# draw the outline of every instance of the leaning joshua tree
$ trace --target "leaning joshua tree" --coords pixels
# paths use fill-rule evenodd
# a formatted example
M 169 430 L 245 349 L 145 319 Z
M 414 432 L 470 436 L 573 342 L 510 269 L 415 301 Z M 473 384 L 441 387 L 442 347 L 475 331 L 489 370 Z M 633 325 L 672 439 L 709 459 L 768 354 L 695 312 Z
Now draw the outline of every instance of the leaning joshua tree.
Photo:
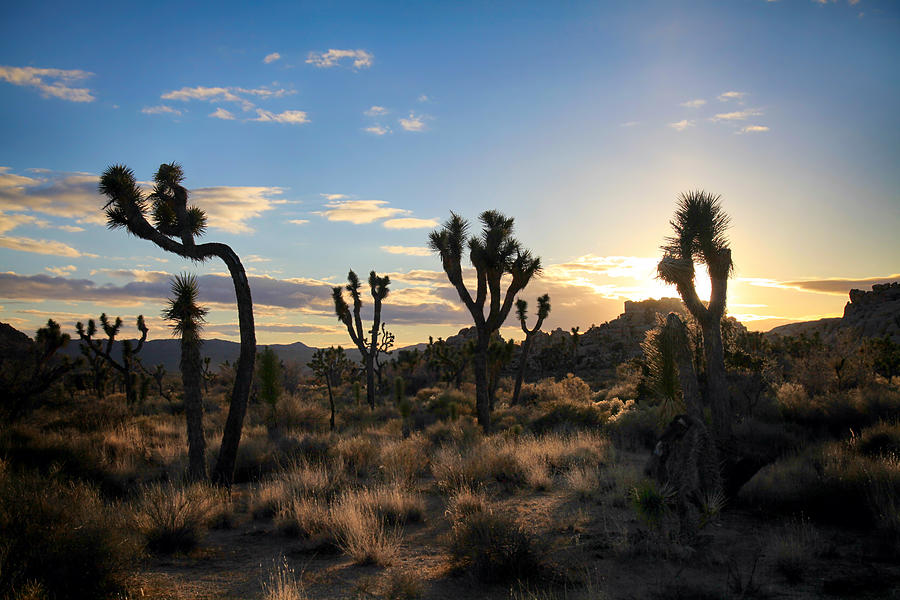
M 533 335 L 538 331 L 549 314 L 551 309 L 549 294 L 545 294 L 538 298 L 538 306 L 537 321 L 533 328 L 529 329 L 526 324 L 527 310 L 527 301 L 520 299 L 516 299 L 516 313 L 522 329 L 526 337 L 522 344 L 516 381 L 511 402 L 513 405 L 517 404 L 523 381 L 527 363 L 527 359 L 533 339 Z
M 721 321 L 726 309 L 727 283 L 734 267 L 726 234 L 730 219 L 720 206 L 720 196 L 701 191 L 691 191 L 680 195 L 674 217 L 671 222 L 674 232 L 663 247 L 664 255 L 658 266 L 658 275 L 664 281 L 674 285 L 693 318 L 699 323 L 702 332 L 706 374 L 705 403 L 711 410 L 715 433 L 719 443 L 731 437 L 731 411 L 726 379 L 721 329 Z M 699 299 L 695 286 L 695 261 L 706 266 L 711 280 L 711 297 L 706 305 Z
M 132 348 L 130 340 L 123 340 L 122 345 L 122 358 L 120 363 L 112 355 L 113 344 L 122 326 L 122 318 L 116 317 L 115 323 L 110 323 L 106 314 L 102 313 L 99 318 L 103 331 L 107 337 L 105 344 L 100 340 L 92 339 L 97 330 L 94 320 L 90 319 L 86 328 L 80 321 L 76 325 L 76 330 L 82 342 L 83 353 L 92 353 L 97 359 L 102 359 L 122 375 L 127 403 L 132 406 L 137 400 L 137 391 L 135 387 L 136 365 L 138 361 L 136 356 L 141 350 L 148 334 L 148 329 L 145 324 L 143 315 L 137 316 L 136 327 L 141 332 L 141 336 L 136 346 Z
M 200 336 L 207 310 L 197 304 L 199 290 L 196 276 L 189 274 L 175 276 L 171 285 L 172 296 L 162 314 L 163 318 L 171 322 L 173 334 L 181 336 L 181 349 L 180 366 L 184 391 L 183 399 L 186 419 L 189 456 L 189 478 L 196 481 L 206 479 L 205 441 L 202 422 L 203 418 L 202 397 L 202 361 L 200 351 L 202 343 Z
M 444 271 L 472 316 L 477 332 L 473 362 L 476 384 L 476 406 L 479 423 L 486 432 L 490 430 L 490 395 L 488 375 L 488 349 L 492 335 L 499 330 L 510 312 L 515 297 L 541 269 L 540 259 L 535 257 L 512 236 L 514 220 L 497 211 L 489 210 L 478 216 L 483 228 L 480 236 L 467 237 L 468 222 L 451 211 L 451 218 L 429 235 L 429 243 L 432 250 L 439 253 Z M 470 261 L 476 270 L 477 287 L 474 299 L 464 283 L 461 263 L 465 244 L 468 248 Z M 505 275 L 510 275 L 509 284 L 504 296 L 501 290 L 501 280 Z M 485 315 L 485 303 L 489 309 Z
M 240 354 L 237 365 L 229 411 L 223 434 L 219 455 L 213 474 L 213 481 L 227 486 L 231 483 L 252 381 L 256 349 L 255 331 L 250 287 L 245 271 L 237 254 L 227 245 L 220 243 L 197 244 L 195 239 L 205 232 L 206 218 L 204 211 L 188 204 L 188 190 L 182 186 L 184 174 L 180 164 L 161 164 L 154 177 L 155 185 L 153 190 L 146 198 L 138 185 L 132 170 L 123 165 L 110 166 L 100 178 L 99 191 L 110 200 L 104 206 L 109 228 L 125 228 L 129 233 L 152 242 L 164 250 L 195 261 L 204 261 L 214 257 L 220 258 L 227 266 L 232 278 L 236 294 L 240 334 Z
M 375 404 L 375 365 L 376 357 L 383 347 L 379 345 L 379 333 L 381 326 L 381 314 L 382 302 L 389 292 L 388 288 L 390 281 L 388 276 L 378 277 L 375 271 L 371 271 L 368 282 L 374 302 L 373 326 L 369 332 L 371 337 L 367 338 L 364 334 L 360 313 L 362 306 L 360 294 L 361 283 L 354 271 L 350 270 L 348 274 L 348 284 L 343 288 L 338 286 L 333 288 L 332 293 L 336 314 L 339 320 L 345 325 L 352 340 L 359 350 L 363 360 L 366 376 L 366 394 L 370 409 L 374 410 Z M 352 313 L 342 294 L 344 288 L 349 292 L 353 303 Z

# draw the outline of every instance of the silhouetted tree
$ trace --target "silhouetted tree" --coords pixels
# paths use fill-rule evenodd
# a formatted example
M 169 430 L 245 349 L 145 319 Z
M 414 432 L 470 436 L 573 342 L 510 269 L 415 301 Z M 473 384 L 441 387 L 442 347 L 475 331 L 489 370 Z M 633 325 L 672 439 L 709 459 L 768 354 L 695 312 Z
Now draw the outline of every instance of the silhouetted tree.
M 316 376 L 321 378 L 325 381 L 328 393 L 331 413 L 330 418 L 330 428 L 333 432 L 335 428 L 335 405 L 333 393 L 333 388 L 339 386 L 345 373 L 353 370 L 352 362 L 346 356 L 341 346 L 316 350 L 308 366 Z
M 489 406 L 491 411 L 493 411 L 496 398 L 496 391 L 499 385 L 500 376 L 504 368 L 511 362 L 515 348 L 515 343 L 513 340 L 503 341 L 498 334 L 491 341 L 488 348 L 488 378 Z
M 720 196 L 701 191 L 691 191 L 680 195 L 674 217 L 670 222 L 674 232 L 663 247 L 664 255 L 658 266 L 658 275 L 664 281 L 674 285 L 693 318 L 699 323 L 702 333 L 706 372 L 706 393 L 703 399 L 711 409 L 716 437 L 721 441 L 731 436 L 731 407 L 725 372 L 721 325 L 721 321 L 726 309 L 727 283 L 734 267 L 726 234 L 729 224 L 729 218 L 720 206 Z M 711 295 L 708 303 L 704 304 L 697 295 L 695 284 L 695 262 L 706 265 L 711 281 Z
M 526 326 L 527 308 L 527 301 L 521 299 L 517 299 L 516 304 L 516 312 L 522 329 L 526 336 L 522 344 L 519 361 L 519 366 L 513 396 L 510 404 L 514 405 L 517 404 L 527 365 L 527 360 L 534 334 L 539 331 L 544 321 L 549 314 L 551 309 L 549 294 L 545 294 L 538 298 L 538 317 L 534 327 L 530 329 Z
M 578 352 L 580 337 L 580 326 L 576 326 L 571 328 L 572 340 L 572 364 L 571 364 L 573 375 L 578 363 Z
M 163 318 L 171 322 L 173 334 L 181 337 L 181 351 L 180 364 L 183 386 L 183 397 L 186 419 L 189 456 L 189 477 L 193 480 L 206 480 L 205 441 L 202 421 L 203 417 L 202 396 L 202 362 L 200 350 L 202 344 L 201 333 L 207 310 L 197 304 L 199 291 L 196 277 L 190 273 L 176 276 L 172 281 L 171 289 L 172 296 L 162 314 Z
M 109 199 L 104 208 L 109 228 L 125 228 L 129 233 L 152 242 L 164 250 L 195 261 L 204 261 L 214 257 L 220 258 L 228 267 L 236 293 L 240 334 L 240 352 L 235 375 L 228 416 L 225 424 L 219 455 L 213 474 L 213 481 L 230 487 L 233 477 L 234 467 L 253 376 L 256 346 L 251 290 L 245 271 L 237 254 L 227 245 L 220 243 L 197 244 L 195 239 L 204 233 L 206 226 L 206 215 L 200 208 L 188 205 L 188 190 L 182 186 L 184 174 L 180 164 L 161 164 L 154 177 L 155 188 L 146 198 L 137 183 L 133 171 L 122 164 L 109 167 L 100 178 L 99 191 Z M 154 223 L 147 221 L 148 214 Z
M 67 345 L 70 340 L 69 334 L 62 333 L 59 324 L 50 318 L 46 326 L 37 330 L 34 343 L 29 345 L 27 351 L 6 357 L 0 364 L 0 378 L 4 382 L 2 395 L 6 398 L 0 403 L 0 416 L 9 421 L 17 420 L 34 408 L 37 404 L 36 399 L 78 365 L 78 361 L 73 361 L 66 357 L 60 359 L 55 356 L 57 351 Z M 23 334 L 22 339 L 28 339 Z
M 282 371 L 280 362 L 274 351 L 267 345 L 260 354 L 258 365 L 259 398 L 270 406 L 269 425 L 270 431 L 274 431 L 277 424 L 276 413 L 276 406 L 282 390 Z
M 381 314 L 382 302 L 389 292 L 388 288 L 390 281 L 388 276 L 378 277 L 375 271 L 371 271 L 368 281 L 374 303 L 373 325 L 369 332 L 369 339 L 364 334 L 360 313 L 362 306 L 360 294 L 361 283 L 354 271 L 350 270 L 348 274 L 348 283 L 344 288 L 337 286 L 333 288 L 332 293 L 336 314 L 339 320 L 345 325 L 352 340 L 361 353 L 366 376 L 366 388 L 367 400 L 371 409 L 375 408 L 375 362 L 376 356 L 379 351 L 379 332 L 381 325 Z M 352 313 L 343 296 L 343 288 L 349 292 L 353 305 Z
M 434 370 L 439 378 L 449 383 L 453 383 L 458 390 L 461 386 L 462 376 L 471 358 L 471 354 L 464 349 L 449 343 L 441 338 L 435 341 L 430 336 L 428 345 L 425 351 L 425 358 L 430 368 Z
M 541 269 L 540 259 L 534 256 L 513 237 L 514 220 L 497 211 L 489 210 L 478 216 L 483 226 L 481 235 L 467 238 L 468 222 L 451 211 L 451 218 L 429 236 L 429 247 L 440 255 L 443 269 L 473 318 L 477 334 L 473 364 L 476 383 L 476 406 L 479 423 L 486 432 L 490 430 L 490 391 L 488 377 L 488 349 L 492 335 L 502 326 L 510 311 L 515 297 Z M 468 245 L 470 261 L 476 270 L 477 291 L 473 299 L 463 279 L 462 260 L 464 245 Z M 501 290 L 501 280 L 505 275 L 511 275 L 505 297 Z M 485 315 L 486 303 L 488 311 Z
M 382 362 L 382 357 L 386 356 L 390 356 L 392 347 L 394 346 L 395 336 L 393 333 L 386 329 L 386 324 L 382 321 L 378 347 L 375 356 L 375 370 L 377 378 L 377 384 L 379 389 L 383 389 L 383 372 L 386 362 Z
M 115 323 L 110 323 L 106 314 L 102 313 L 99 320 L 107 338 L 105 342 L 92 338 L 97 332 L 96 323 L 90 319 L 86 328 L 81 321 L 76 324 L 76 330 L 84 348 L 98 358 L 102 358 L 107 364 L 120 373 L 123 379 L 127 402 L 130 406 L 137 402 L 137 391 L 135 387 L 137 355 L 142 349 L 148 333 L 148 329 L 144 321 L 143 314 L 137 317 L 136 326 L 142 335 L 133 349 L 130 340 L 123 340 L 122 345 L 122 358 L 120 363 L 111 355 L 115 338 L 121 330 L 122 322 L 121 317 L 116 317 Z

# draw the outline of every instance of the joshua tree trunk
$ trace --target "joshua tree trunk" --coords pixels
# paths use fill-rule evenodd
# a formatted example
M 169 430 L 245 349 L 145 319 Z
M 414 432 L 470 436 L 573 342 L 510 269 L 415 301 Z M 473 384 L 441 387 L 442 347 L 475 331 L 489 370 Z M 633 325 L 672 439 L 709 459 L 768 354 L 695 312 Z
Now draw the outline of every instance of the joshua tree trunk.
M 730 400 L 726 380 L 721 332 L 721 318 L 715 318 L 701 324 L 704 340 L 704 351 L 706 362 L 707 388 L 713 423 L 716 433 L 716 437 L 720 440 L 730 439 L 731 431 Z
M 332 385 L 330 375 L 326 375 L 326 385 L 328 392 L 330 407 L 330 431 L 335 431 L 335 405 L 333 396 Z
M 527 335 L 523 342 L 520 357 L 520 361 L 515 384 L 513 396 L 510 403 L 512 405 L 517 405 L 527 365 L 527 359 L 530 349 L 532 341 L 532 336 Z
M 187 436 L 189 451 L 189 479 L 196 481 L 206 480 L 205 441 L 202 420 L 202 396 L 201 392 L 202 366 L 199 348 L 196 340 L 189 335 L 182 336 L 180 365 L 184 390 L 184 402 L 187 427 Z
M 488 338 L 482 339 L 483 336 L 479 335 L 478 343 L 475 350 L 473 365 L 476 387 L 476 409 L 478 421 L 484 432 L 489 433 L 491 424 L 490 413 L 490 403 L 489 380 L 487 370 L 487 352 Z

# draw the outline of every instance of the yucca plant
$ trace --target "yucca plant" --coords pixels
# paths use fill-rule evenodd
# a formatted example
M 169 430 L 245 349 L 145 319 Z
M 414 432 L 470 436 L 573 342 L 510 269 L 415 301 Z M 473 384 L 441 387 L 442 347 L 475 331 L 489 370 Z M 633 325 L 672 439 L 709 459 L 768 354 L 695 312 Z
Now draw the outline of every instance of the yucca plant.
M 490 430 L 491 397 L 488 369 L 489 347 L 492 336 L 504 323 L 512 307 L 516 296 L 541 269 L 540 258 L 534 256 L 513 237 L 514 219 L 494 210 L 487 210 L 479 216 L 482 226 L 481 235 L 468 237 L 469 222 L 452 212 L 451 217 L 440 229 L 430 232 L 429 247 L 440 256 L 444 271 L 472 316 L 477 331 L 473 359 L 476 387 L 476 407 L 479 424 L 485 432 Z M 477 285 L 474 299 L 463 279 L 462 260 L 465 244 L 468 248 L 470 261 L 475 268 Z M 501 290 L 501 281 L 505 274 L 511 276 L 505 295 Z M 485 316 L 486 304 L 489 312 Z
M 161 164 L 154 177 L 155 187 L 146 197 L 137 182 L 133 171 L 124 165 L 115 165 L 107 168 L 100 179 L 98 191 L 109 199 L 104 208 L 110 229 L 124 228 L 133 235 L 152 242 L 164 250 L 192 260 L 200 262 L 216 257 L 226 263 L 232 278 L 236 295 L 240 333 L 240 354 L 237 365 L 229 411 L 213 476 L 216 482 L 228 485 L 232 482 L 235 462 L 252 381 L 256 349 L 255 330 L 251 292 L 246 273 L 238 255 L 227 245 L 220 243 L 196 244 L 196 239 L 205 233 L 207 215 L 198 207 L 188 205 L 188 190 L 182 185 L 185 176 L 182 167 L 176 163 Z
M 187 435 L 189 450 L 189 477 L 193 480 L 206 479 L 205 449 L 202 420 L 202 361 L 200 353 L 202 342 L 200 335 L 208 310 L 197 304 L 199 292 L 197 280 L 194 275 L 185 273 L 177 276 L 172 280 L 171 287 L 172 296 L 161 316 L 171 322 L 172 334 L 181 336 L 181 353 L 180 364 L 184 393 L 183 397 L 187 424 Z

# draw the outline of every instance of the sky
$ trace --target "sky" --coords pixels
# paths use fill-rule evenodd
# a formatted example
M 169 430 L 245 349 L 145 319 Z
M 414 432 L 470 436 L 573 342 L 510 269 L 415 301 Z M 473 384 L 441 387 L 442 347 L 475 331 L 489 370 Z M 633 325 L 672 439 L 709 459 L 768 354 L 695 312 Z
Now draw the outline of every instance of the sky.
M 515 217 L 517 239 L 542 259 L 544 270 L 520 295 L 535 310 L 537 297 L 549 292 L 552 309 L 543 329 L 589 327 L 617 317 L 626 301 L 677 295 L 654 277 L 678 194 L 695 188 L 718 194 L 732 224 L 729 235 L 736 271 L 729 285 L 728 312 L 754 330 L 842 314 L 849 290 L 900 278 L 900 5 L 888 0 L 659 0 L 624 2 L 399 2 L 135 3 L 7 2 L 0 7 L 0 319 L 31 335 L 51 317 L 74 335 L 74 325 L 104 312 L 124 318 L 123 336 L 136 336 L 135 316 L 146 316 L 152 340 L 172 335 L 161 315 L 173 274 L 197 273 L 202 303 L 210 310 L 204 336 L 238 339 L 233 287 L 222 262 L 191 263 L 105 224 L 97 178 L 110 165 L 125 164 L 147 183 L 162 162 L 181 163 L 193 203 L 208 212 L 205 240 L 227 243 L 239 254 L 250 277 L 259 343 L 352 344 L 334 314 L 330 287 L 346 283 L 347 272 L 389 274 L 392 283 L 382 313 L 399 346 L 450 336 L 472 322 L 427 245 L 428 235 L 454 212 L 473 222 L 488 208 Z M 502 334 L 523 337 L 512 315 Z

